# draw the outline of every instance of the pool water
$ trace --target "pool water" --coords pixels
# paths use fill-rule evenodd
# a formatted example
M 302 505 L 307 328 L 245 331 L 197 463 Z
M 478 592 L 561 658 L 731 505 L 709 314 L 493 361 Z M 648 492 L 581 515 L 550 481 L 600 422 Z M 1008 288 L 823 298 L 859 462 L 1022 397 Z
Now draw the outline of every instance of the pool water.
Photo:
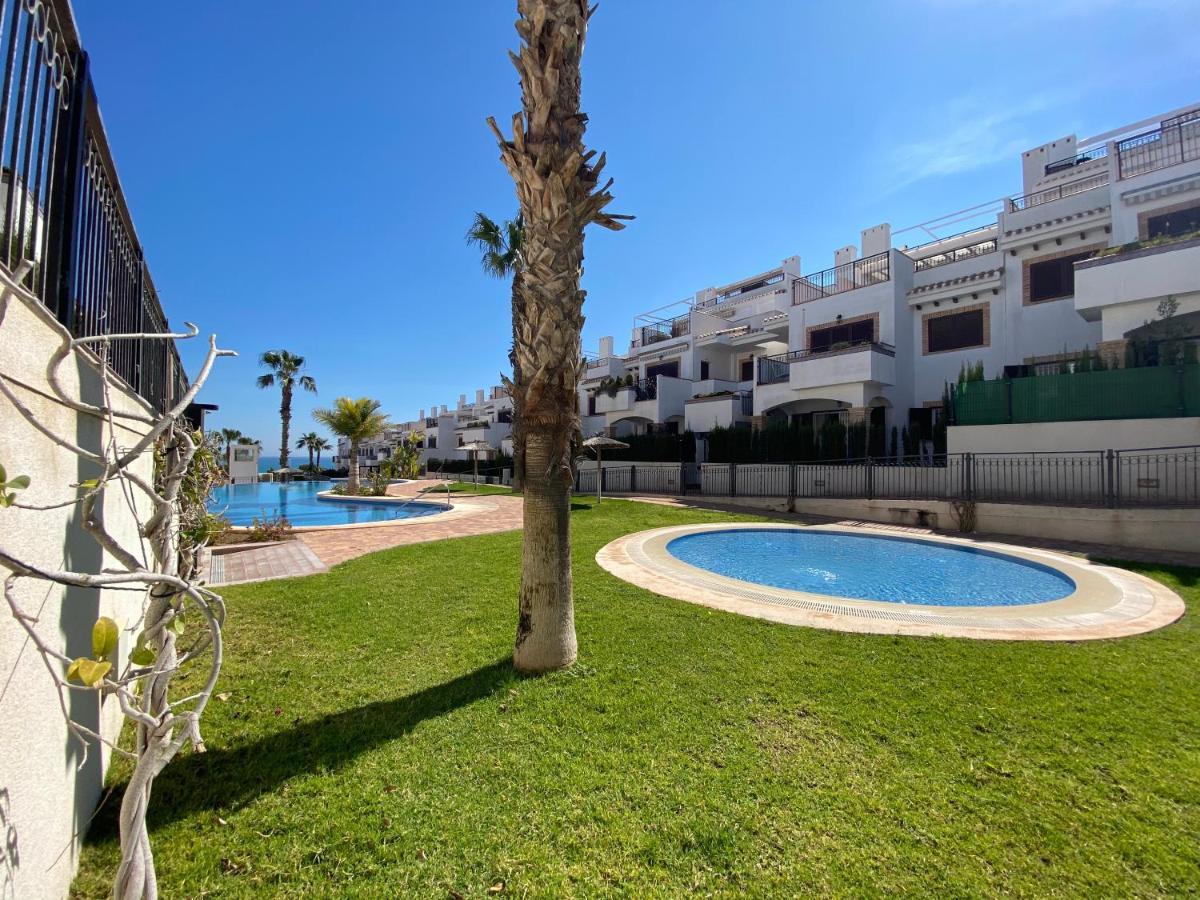
M 317 498 L 317 493 L 330 490 L 335 484 L 330 481 L 298 481 L 286 483 L 263 483 L 230 485 L 214 488 L 208 503 L 208 511 L 226 516 L 234 526 L 249 526 L 255 517 L 260 518 L 283 516 L 295 527 L 360 524 L 428 516 L 446 511 L 445 503 L 414 501 L 405 504 L 347 499 L 323 500 Z
M 703 532 L 679 537 L 667 543 L 666 551 L 684 563 L 734 579 L 780 588 L 853 599 L 940 606 L 1008 606 L 1048 602 L 1066 597 L 1075 591 L 1074 580 L 1047 566 L 991 551 L 904 538 L 792 529 L 734 529 Z

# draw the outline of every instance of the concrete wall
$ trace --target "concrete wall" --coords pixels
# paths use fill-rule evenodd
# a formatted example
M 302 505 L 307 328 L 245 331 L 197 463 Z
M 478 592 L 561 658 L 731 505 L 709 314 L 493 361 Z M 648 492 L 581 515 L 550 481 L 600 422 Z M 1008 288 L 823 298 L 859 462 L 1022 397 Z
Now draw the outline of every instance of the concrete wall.
M 100 792 L 108 754 L 94 747 L 80 769 L 81 751 L 63 724 L 54 688 L 41 660 L 5 608 L 0 619 L 0 807 L 19 845 L 19 856 L 0 854 L 0 895 L 24 898 L 56 898 L 65 896 L 76 866 L 79 842 L 71 836 L 84 833 Z M 101 448 L 101 421 L 76 413 L 53 398 L 44 376 L 47 359 L 59 345 L 62 329 L 38 303 L 11 296 L 0 330 L 0 371 L 43 425 L 91 450 Z M 18 585 L 18 596 L 28 610 L 40 616 L 40 631 L 70 656 L 90 655 L 90 630 L 98 615 L 112 616 L 125 630 L 140 627 L 141 593 L 64 590 L 26 580 Z M 44 512 L 0 508 L 0 541 L 18 557 L 51 567 L 93 572 L 115 565 L 81 529 L 76 507 Z M 4 399 L 0 397 L 0 459 L 10 475 L 26 474 L 32 485 L 20 498 L 30 503 L 55 503 L 76 494 L 68 485 L 96 476 L 95 468 L 40 436 Z M 115 698 L 101 702 L 97 694 L 71 691 L 69 707 L 74 719 L 113 738 L 122 722 Z M 101 401 L 100 379 L 92 365 L 81 355 L 62 364 L 60 380 L 68 394 L 94 404 Z M 110 531 L 129 548 L 138 546 L 137 528 L 119 492 L 108 494 L 102 514 Z M 117 409 L 147 411 L 131 393 L 112 396 Z M 141 435 L 135 430 L 119 428 L 118 442 L 129 446 Z M 148 454 L 136 466 L 142 478 L 152 478 L 152 461 Z M 122 631 L 120 652 L 126 653 L 135 632 Z
M 953 453 L 1006 453 L 1018 451 L 1086 451 L 1112 449 L 1117 450 L 1200 445 L 1200 417 L 1170 418 L 964 426 L 956 426 L 948 428 L 948 452 Z

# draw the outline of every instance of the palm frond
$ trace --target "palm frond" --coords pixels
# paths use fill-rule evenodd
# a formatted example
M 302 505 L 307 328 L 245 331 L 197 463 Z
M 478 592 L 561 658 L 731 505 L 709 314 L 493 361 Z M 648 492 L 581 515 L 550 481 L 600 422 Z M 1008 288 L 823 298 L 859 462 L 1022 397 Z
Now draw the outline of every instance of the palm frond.
M 305 390 L 313 393 L 317 393 L 317 386 L 315 380 L 311 376 L 302 375 L 299 380 L 301 387 Z
M 275 383 L 274 374 L 268 373 L 259 376 L 256 380 L 257 386 L 261 389 L 272 387 Z

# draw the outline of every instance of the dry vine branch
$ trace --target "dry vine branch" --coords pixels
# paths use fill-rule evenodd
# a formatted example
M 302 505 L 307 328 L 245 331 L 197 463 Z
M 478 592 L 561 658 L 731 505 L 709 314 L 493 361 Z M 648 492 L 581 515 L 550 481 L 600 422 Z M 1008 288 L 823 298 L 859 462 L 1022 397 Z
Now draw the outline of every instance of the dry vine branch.
M 223 598 L 195 581 L 197 556 L 202 546 L 180 525 L 203 513 L 204 482 L 185 497 L 180 490 L 192 475 L 201 447 L 180 421 L 184 411 L 202 388 L 217 358 L 237 354 L 218 348 L 213 337 L 200 372 L 189 390 L 167 412 L 157 415 L 115 410 L 111 399 L 112 373 L 107 361 L 112 340 L 171 340 L 193 338 L 199 330 L 189 323 L 186 334 L 136 334 L 73 338 L 65 336 L 47 366 L 46 377 L 58 401 L 77 413 L 99 418 L 107 434 L 99 451 L 88 449 L 52 431 L 24 404 L 4 375 L 0 375 L 0 392 L 27 423 L 55 445 L 101 468 L 98 477 L 71 488 L 83 491 L 73 499 L 47 504 L 9 504 L 28 513 L 79 505 L 84 529 L 120 567 L 95 574 L 47 568 L 20 558 L 0 545 L 0 565 L 10 573 L 4 580 L 4 601 L 40 656 L 56 688 L 67 728 L 82 744 L 85 759 L 90 742 L 101 742 L 134 761 L 120 810 L 121 859 L 112 894 L 121 900 L 158 897 L 157 881 L 145 818 L 155 778 L 187 742 L 198 752 L 205 750 L 198 723 L 214 691 L 222 661 Z M 146 594 L 140 632 L 129 661 L 121 672 L 112 669 L 117 637 L 103 653 L 95 635 L 105 634 L 111 620 L 99 619 L 94 633 L 95 659 L 69 659 L 41 636 L 37 618 L 21 607 L 16 588 L 21 579 L 33 579 L 76 588 L 140 590 Z M 123 715 L 137 727 L 132 753 L 69 718 L 67 692 L 83 690 L 115 696 Z M 85 347 L 97 358 L 103 397 L 99 406 L 72 399 L 57 378 L 61 363 Z M 141 533 L 137 547 L 127 547 L 109 531 L 97 509 L 107 491 L 117 489 Z M 178 700 L 170 697 L 171 682 L 188 662 L 204 659 L 208 667 L 202 688 Z M 0 271 L 0 328 L 14 293 L 23 292 L 20 268 L 14 277 Z M 145 426 L 145 432 L 128 448 L 117 444 L 117 421 Z M 189 609 L 202 626 L 191 645 L 181 650 L 183 614 Z M 149 481 L 130 468 L 148 453 L 154 454 L 155 476 Z M 149 503 L 148 515 L 139 515 L 139 499 Z

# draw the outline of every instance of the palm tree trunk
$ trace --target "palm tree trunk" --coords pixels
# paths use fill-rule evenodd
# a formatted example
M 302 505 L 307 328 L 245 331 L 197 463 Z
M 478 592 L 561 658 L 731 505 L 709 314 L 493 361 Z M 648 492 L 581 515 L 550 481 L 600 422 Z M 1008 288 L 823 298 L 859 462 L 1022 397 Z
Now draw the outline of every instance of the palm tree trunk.
M 318 449 L 316 452 L 316 464 L 318 472 L 320 471 L 321 465 L 320 466 L 321 460 L 321 450 Z
M 308 449 L 309 462 L 309 466 L 310 474 L 314 466 L 314 452 L 311 446 Z
M 358 463 L 358 450 L 359 442 L 355 439 L 350 440 L 350 460 L 348 470 L 347 492 L 352 495 L 357 495 L 358 491 L 359 478 Z
M 525 479 L 525 439 L 523 423 L 523 410 L 518 407 L 518 394 L 510 383 L 509 388 L 513 403 L 511 434 L 513 445 L 513 479 L 512 490 L 517 493 L 522 492 Z M 513 382 L 520 382 L 519 363 L 516 347 L 518 342 L 518 325 L 523 319 L 522 288 L 522 277 L 519 270 L 513 275 L 511 303 L 512 341 L 509 357 Z
M 547 671 L 571 665 L 577 657 L 577 641 L 574 626 L 571 565 L 569 481 L 564 480 L 561 464 L 562 436 L 546 429 L 531 429 L 524 453 L 527 466 L 523 507 L 524 529 L 518 624 L 514 652 L 514 664 L 519 670 L 531 672 Z
M 506 140 L 493 119 L 487 121 L 500 143 L 501 157 L 514 182 L 524 224 L 522 277 L 514 280 L 514 428 L 522 445 L 524 494 L 523 559 L 514 663 L 518 670 L 536 672 L 569 666 L 576 658 L 570 559 L 570 493 L 573 467 L 572 450 L 580 432 L 577 389 L 581 366 L 580 339 L 584 293 L 578 288 L 583 258 L 583 228 L 592 221 L 613 228 L 623 227 L 603 208 L 611 199 L 606 186 L 596 189 L 605 158 L 594 160 L 582 142 L 587 117 L 580 112 L 580 60 L 590 11 L 585 0 L 518 0 L 520 53 L 511 55 L 521 79 L 523 115 L 515 116 L 513 141 Z
M 282 395 L 280 411 L 282 431 L 281 435 L 280 468 L 287 468 L 289 459 L 289 441 L 291 410 L 292 390 L 290 385 L 285 383 L 282 389 Z

